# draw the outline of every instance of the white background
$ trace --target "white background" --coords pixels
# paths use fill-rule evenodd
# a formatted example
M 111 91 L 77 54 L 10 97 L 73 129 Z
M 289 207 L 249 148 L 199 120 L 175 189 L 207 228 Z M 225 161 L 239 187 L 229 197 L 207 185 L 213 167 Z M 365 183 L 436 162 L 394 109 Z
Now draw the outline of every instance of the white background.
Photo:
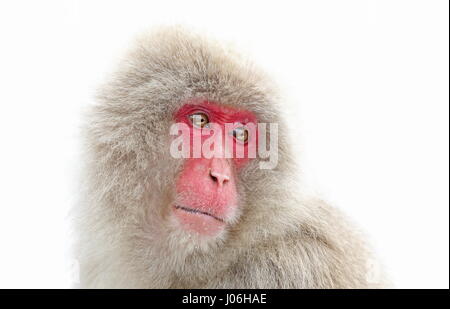
M 92 92 L 136 33 L 155 25 L 182 23 L 221 39 L 228 40 L 271 73 L 284 91 L 295 138 L 302 162 L 304 176 L 315 190 L 354 219 L 368 234 L 397 288 L 449 288 L 449 280 L 449 32 L 448 0 L 422 1 L 280 1 L 65 1 L 52 1 L 1 1 L 0 9 L 0 287 L 68 287 L 71 283 L 67 213 L 76 196 L 74 189 L 78 148 L 77 139 L 81 111 L 92 102 Z

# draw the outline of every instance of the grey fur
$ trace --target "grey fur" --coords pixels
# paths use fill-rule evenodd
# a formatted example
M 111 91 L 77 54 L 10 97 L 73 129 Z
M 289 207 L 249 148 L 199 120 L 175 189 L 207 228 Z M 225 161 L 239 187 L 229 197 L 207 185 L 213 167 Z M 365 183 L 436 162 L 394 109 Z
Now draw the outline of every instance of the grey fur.
M 96 104 L 89 113 L 84 132 L 84 167 L 82 199 L 75 209 L 78 238 L 76 252 L 81 271 L 81 286 L 92 288 L 122 287 L 129 288 L 364 288 L 381 286 L 383 279 L 370 277 L 371 256 L 360 235 L 338 211 L 318 199 L 305 198 L 300 192 L 296 163 L 290 149 L 277 93 L 266 75 L 249 62 L 215 42 L 178 28 L 165 28 L 146 34 L 139 39 L 107 83 L 99 91 Z M 254 112 L 260 122 L 279 122 L 279 159 L 277 167 L 272 170 L 258 169 L 258 160 L 253 160 L 239 175 L 240 216 L 218 239 L 205 239 L 184 233 L 174 227 L 168 212 L 173 194 L 174 181 L 181 163 L 169 155 L 169 127 L 173 122 L 172 115 L 185 101 L 194 98 L 208 99 L 233 106 L 241 106 Z

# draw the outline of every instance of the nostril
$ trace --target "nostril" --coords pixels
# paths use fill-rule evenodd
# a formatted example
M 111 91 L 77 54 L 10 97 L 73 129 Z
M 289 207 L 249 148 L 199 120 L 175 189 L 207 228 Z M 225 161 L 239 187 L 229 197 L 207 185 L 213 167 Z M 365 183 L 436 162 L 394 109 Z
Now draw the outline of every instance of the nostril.
M 210 172 L 209 174 L 212 180 L 216 182 L 217 180 L 216 176 L 215 176 Z

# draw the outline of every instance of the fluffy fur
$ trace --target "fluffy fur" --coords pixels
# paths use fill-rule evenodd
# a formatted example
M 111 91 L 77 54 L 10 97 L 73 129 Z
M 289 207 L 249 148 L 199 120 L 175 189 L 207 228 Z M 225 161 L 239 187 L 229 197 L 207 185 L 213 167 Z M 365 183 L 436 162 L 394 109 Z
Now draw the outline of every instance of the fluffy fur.
M 269 79 L 249 62 L 214 42 L 176 27 L 145 34 L 139 39 L 107 83 L 99 91 L 96 104 L 89 113 L 84 132 L 84 167 L 82 199 L 76 208 L 76 226 L 78 237 L 76 253 L 80 266 L 82 287 L 108 288 L 112 287 L 139 288 L 358 288 L 377 287 L 382 282 L 370 275 L 371 257 L 359 234 L 338 211 L 318 199 L 305 198 L 300 194 L 297 169 L 292 155 L 278 98 Z M 236 221 L 217 239 L 205 239 L 179 231 L 168 214 L 174 193 L 174 181 L 180 169 L 181 162 L 169 155 L 170 141 L 169 130 L 175 112 L 185 101 L 198 98 L 209 100 L 247 109 L 254 112 L 260 122 L 279 124 L 279 165 L 273 170 L 259 170 L 258 159 L 252 160 L 237 177 L 240 200 L 240 214 Z

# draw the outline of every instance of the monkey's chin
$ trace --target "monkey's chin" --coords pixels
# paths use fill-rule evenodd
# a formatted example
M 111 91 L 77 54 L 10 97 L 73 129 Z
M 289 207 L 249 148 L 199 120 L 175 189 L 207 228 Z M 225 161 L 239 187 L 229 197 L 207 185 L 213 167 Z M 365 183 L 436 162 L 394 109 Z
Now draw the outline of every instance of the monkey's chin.
M 218 235 L 225 229 L 226 223 L 221 219 L 211 214 L 192 208 L 176 205 L 175 205 L 173 209 L 173 213 L 180 223 L 183 228 L 187 230 L 198 234 L 202 236 L 214 237 Z

